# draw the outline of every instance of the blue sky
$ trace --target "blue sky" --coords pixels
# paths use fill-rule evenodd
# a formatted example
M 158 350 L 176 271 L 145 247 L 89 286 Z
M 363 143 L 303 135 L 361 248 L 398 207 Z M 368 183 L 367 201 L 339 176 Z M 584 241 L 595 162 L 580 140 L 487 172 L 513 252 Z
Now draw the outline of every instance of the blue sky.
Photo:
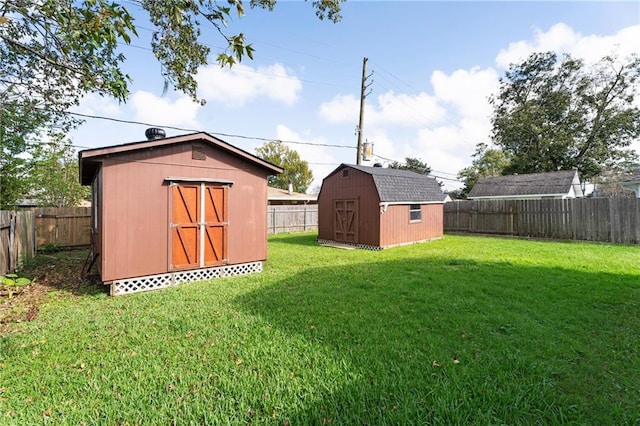
M 122 50 L 127 57 L 125 69 L 134 80 L 126 105 L 90 94 L 75 111 L 80 113 L 163 126 L 169 136 L 188 132 L 184 130 L 206 131 L 251 153 L 267 139 L 282 139 L 310 163 L 315 179 L 310 189 L 321 184 L 322 178 L 341 163 L 355 163 L 360 84 L 363 57 L 368 57 L 368 74 L 373 72 L 371 90 L 366 100 L 363 137 L 374 144 L 374 163 L 416 157 L 429 164 L 448 190 L 461 186 L 454 180 L 459 170 L 469 165 L 477 142 L 490 142 L 490 106 L 486 99 L 494 91 L 508 64 L 521 61 L 534 51 L 553 50 L 594 61 L 615 50 L 622 55 L 640 51 L 640 2 L 516 2 L 348 1 L 343 4 L 343 20 L 337 24 L 317 19 L 309 1 L 280 1 L 273 12 L 249 8 L 245 17 L 231 21 L 228 34 L 243 32 L 256 49 L 255 58 L 230 69 L 220 69 L 212 53 L 211 64 L 199 72 L 200 96 L 208 100 L 202 108 L 178 92 L 170 91 L 164 95 L 160 68 L 147 46 L 151 25 L 136 7 L 125 1 L 135 14 L 140 38 Z M 89 118 L 72 136 L 73 144 L 82 147 L 96 147 L 143 140 L 146 125 L 129 124 Z M 204 41 L 216 51 L 225 44 L 214 31 L 206 31 Z

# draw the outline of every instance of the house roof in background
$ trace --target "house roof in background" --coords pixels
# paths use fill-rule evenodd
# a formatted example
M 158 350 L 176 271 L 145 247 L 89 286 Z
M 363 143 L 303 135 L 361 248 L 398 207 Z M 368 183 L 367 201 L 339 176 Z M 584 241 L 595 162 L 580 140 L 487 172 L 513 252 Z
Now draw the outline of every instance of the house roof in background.
M 90 184 L 99 166 L 101 160 L 106 157 L 144 149 L 151 149 L 163 146 L 182 143 L 197 142 L 203 142 L 229 152 L 266 169 L 275 174 L 283 173 L 283 169 L 258 157 L 232 145 L 205 132 L 196 133 L 128 143 L 97 148 L 83 150 L 78 153 L 80 164 L 80 180 L 83 185 Z
M 491 197 L 528 196 L 540 195 L 543 196 L 558 196 L 568 194 L 572 188 L 576 191 L 576 196 L 582 196 L 582 190 L 579 188 L 573 188 L 574 182 L 577 176 L 578 172 L 574 170 L 562 171 L 539 173 L 480 178 L 473 187 L 467 198 Z
M 345 164 L 342 164 L 328 176 L 330 176 L 345 168 L 352 168 L 371 175 L 379 196 L 381 202 L 397 203 L 404 202 L 444 202 L 445 196 L 435 178 L 405 170 Z
M 317 201 L 317 194 L 306 194 L 295 192 L 289 193 L 288 190 L 280 189 L 281 188 L 268 187 L 268 200 L 273 201 L 305 201 L 303 202 Z

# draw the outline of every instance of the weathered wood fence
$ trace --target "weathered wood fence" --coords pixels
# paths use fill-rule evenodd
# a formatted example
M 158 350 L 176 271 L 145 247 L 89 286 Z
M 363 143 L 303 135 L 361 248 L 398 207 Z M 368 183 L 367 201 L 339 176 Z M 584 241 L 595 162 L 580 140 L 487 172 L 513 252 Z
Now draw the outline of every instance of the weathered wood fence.
M 37 241 L 38 248 L 49 245 L 59 247 L 70 247 L 90 245 L 91 241 L 91 207 L 73 207 L 71 208 L 37 208 L 34 210 Z
M 577 199 L 505 200 L 470 200 L 445 203 L 444 210 L 444 232 L 476 233 L 542 238 L 592 241 L 631 244 L 640 244 L 640 199 L 596 198 L 581 198 Z
M 0 276 L 10 271 L 12 272 L 20 268 L 25 260 L 34 256 L 36 247 L 34 220 L 34 212 L 30 211 L 0 211 Z
M 318 205 L 274 205 L 267 208 L 267 229 L 269 234 L 284 232 L 298 232 L 318 230 Z

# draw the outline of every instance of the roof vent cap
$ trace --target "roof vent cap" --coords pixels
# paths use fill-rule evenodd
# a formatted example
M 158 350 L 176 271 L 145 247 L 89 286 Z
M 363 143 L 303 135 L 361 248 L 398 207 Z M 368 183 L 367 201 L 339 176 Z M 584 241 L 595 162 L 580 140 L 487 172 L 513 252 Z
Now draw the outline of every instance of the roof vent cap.
M 162 139 L 166 137 L 166 134 L 164 129 L 152 127 L 147 129 L 146 128 L 145 135 L 147 139 L 148 140 L 153 140 Z
M 372 166 L 375 167 L 382 168 L 383 166 L 383 164 L 381 163 L 376 163 Z

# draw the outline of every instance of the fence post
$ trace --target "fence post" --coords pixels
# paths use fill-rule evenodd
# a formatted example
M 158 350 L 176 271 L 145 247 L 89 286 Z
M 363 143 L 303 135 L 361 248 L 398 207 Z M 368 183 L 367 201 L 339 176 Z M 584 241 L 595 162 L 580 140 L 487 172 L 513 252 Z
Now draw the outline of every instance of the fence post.
M 303 213 L 303 231 L 306 231 L 307 215 L 307 207 L 305 203 Z
M 9 243 L 9 271 L 14 272 L 16 263 L 15 258 L 15 254 L 14 245 L 15 241 L 16 219 L 16 213 L 12 212 L 10 214 L 10 220 Z
M 456 231 L 459 231 L 460 229 L 459 219 L 460 203 L 458 202 L 456 202 L 456 212 L 455 219 L 456 217 L 455 223 L 455 227 Z
M 276 210 L 274 207 L 272 210 L 273 214 L 272 225 L 272 233 L 276 234 Z

